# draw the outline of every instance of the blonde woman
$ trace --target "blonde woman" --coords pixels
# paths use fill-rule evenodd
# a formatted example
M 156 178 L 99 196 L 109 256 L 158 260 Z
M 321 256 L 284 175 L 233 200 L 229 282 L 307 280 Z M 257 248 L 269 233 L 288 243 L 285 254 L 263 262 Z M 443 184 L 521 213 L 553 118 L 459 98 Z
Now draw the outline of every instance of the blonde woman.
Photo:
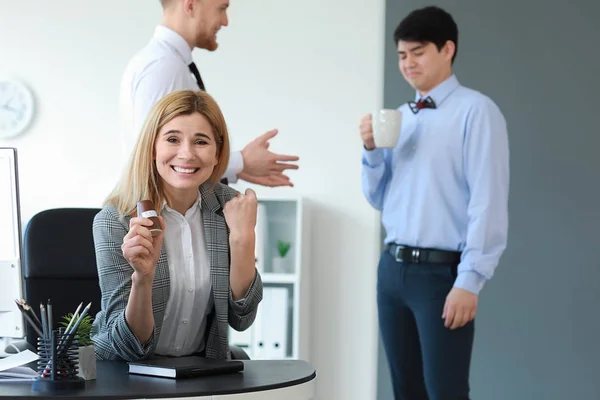
M 122 178 L 105 202 L 105 206 L 94 220 L 93 230 L 102 300 L 102 309 L 95 318 L 93 339 L 97 357 L 101 359 L 137 360 L 156 355 L 170 356 L 203 355 L 208 358 L 227 359 L 231 357 L 228 342 L 228 326 L 240 331 L 245 330 L 253 323 L 262 294 L 262 281 L 255 267 L 254 249 L 257 200 L 252 189 L 243 194 L 218 182 L 228 164 L 229 142 L 225 120 L 216 102 L 206 92 L 178 91 L 163 97 L 149 113 Z M 138 200 L 153 200 L 163 232 L 153 238 L 150 232 L 152 220 L 137 216 L 136 207 Z

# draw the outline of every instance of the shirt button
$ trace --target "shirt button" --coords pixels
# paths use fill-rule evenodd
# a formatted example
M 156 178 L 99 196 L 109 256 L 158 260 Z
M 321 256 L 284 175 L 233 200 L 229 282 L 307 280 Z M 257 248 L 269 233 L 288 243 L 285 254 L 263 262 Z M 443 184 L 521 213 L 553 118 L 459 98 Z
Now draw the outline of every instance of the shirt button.
M 174 349 L 178 352 L 181 351 L 181 347 L 176 347 L 176 349 Z
M 186 320 L 185 318 L 182 322 L 184 323 L 182 324 L 187 324 L 188 322 L 187 318 Z
M 192 257 L 192 254 L 190 253 L 188 253 L 187 257 L 190 258 Z
M 189 292 L 193 292 L 193 288 L 189 288 L 188 290 Z

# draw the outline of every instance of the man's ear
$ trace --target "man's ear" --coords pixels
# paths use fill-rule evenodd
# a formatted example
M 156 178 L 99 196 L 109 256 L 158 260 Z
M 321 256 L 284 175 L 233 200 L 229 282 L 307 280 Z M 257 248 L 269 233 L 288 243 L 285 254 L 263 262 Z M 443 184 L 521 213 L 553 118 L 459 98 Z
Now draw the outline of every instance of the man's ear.
M 198 0 L 183 0 L 183 7 L 184 13 L 188 16 L 193 16 L 194 14 L 195 9 L 197 6 Z
M 442 50 L 445 54 L 445 58 L 451 60 L 454 55 L 456 50 L 456 46 L 454 42 L 450 40 L 448 40 L 445 44 Z

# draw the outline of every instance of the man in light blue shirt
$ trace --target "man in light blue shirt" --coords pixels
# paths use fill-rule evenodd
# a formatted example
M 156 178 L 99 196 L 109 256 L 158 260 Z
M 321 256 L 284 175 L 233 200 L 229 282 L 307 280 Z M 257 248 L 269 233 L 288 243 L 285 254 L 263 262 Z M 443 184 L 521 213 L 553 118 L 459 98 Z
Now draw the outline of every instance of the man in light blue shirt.
M 364 144 L 362 182 L 364 195 L 371 205 L 382 212 L 382 221 L 386 231 L 385 248 L 379 261 L 377 295 L 381 335 L 390 367 L 396 399 L 469 400 L 469 371 L 478 296 L 486 281 L 490 279 L 506 246 L 508 225 L 509 153 L 505 119 L 496 104 L 484 94 L 460 85 L 452 70 L 458 42 L 458 29 L 451 15 L 436 6 L 412 11 L 397 27 L 394 35 L 399 57 L 399 69 L 406 80 L 416 91 L 415 101 L 398 107 L 403 116 L 399 139 L 394 148 L 376 148 L 373 138 L 372 116 L 365 116 L 360 123 L 360 134 Z

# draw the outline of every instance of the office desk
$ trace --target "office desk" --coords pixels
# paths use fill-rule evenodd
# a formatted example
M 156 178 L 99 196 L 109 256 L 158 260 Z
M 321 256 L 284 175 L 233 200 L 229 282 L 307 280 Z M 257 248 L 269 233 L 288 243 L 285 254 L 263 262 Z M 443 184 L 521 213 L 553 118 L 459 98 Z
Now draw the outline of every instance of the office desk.
M 32 391 L 30 382 L 16 383 L 0 383 L 0 399 L 49 399 L 53 398 L 68 399 L 178 399 L 182 398 L 208 400 L 307 400 L 315 397 L 315 384 L 316 372 L 307 362 L 296 360 L 245 360 L 244 372 L 206 377 L 175 380 L 171 379 L 128 374 L 128 366 L 125 362 L 105 361 L 97 361 L 97 380 L 86 381 L 86 386 L 83 390 L 58 392 L 54 395 Z

